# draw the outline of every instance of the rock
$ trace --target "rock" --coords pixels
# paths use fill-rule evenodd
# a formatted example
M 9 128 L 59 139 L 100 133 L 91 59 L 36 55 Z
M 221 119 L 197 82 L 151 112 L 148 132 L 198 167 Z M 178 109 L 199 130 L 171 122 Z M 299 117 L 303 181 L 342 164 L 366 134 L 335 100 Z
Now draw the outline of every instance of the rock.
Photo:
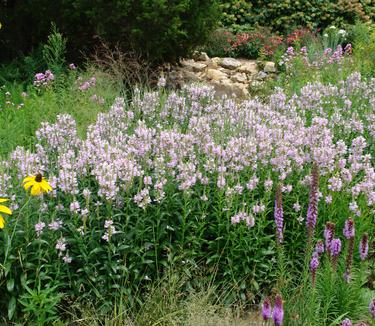
M 263 67 L 264 72 L 269 73 L 276 73 L 277 69 L 276 70 L 276 66 L 274 62 L 267 61 L 269 62 L 265 62 L 264 69 Z
M 223 58 L 220 62 L 219 64 L 224 68 L 228 69 L 233 70 L 241 66 L 241 63 L 237 60 L 233 58 Z
M 245 73 L 237 73 L 235 74 L 231 77 L 231 79 L 232 81 L 240 83 L 246 83 L 247 81 L 247 77 Z
M 255 74 L 259 71 L 258 66 L 256 62 L 257 61 L 244 61 L 246 62 L 242 62 L 240 67 L 238 67 L 237 71 L 248 74 Z
M 227 74 L 219 70 L 215 69 L 208 69 L 206 73 L 206 78 L 210 80 L 217 81 L 219 81 L 227 78 L 228 77 Z
M 192 56 L 195 61 L 209 61 L 210 59 L 208 55 L 204 52 L 194 51 L 193 56 Z
M 183 72 L 184 76 L 184 79 L 188 81 L 197 82 L 201 81 L 201 79 L 199 75 L 200 74 L 202 73 L 200 73 L 196 74 L 190 71 L 185 71 Z
M 185 60 L 181 61 L 181 63 L 183 66 L 191 71 L 200 72 L 198 71 L 203 71 L 207 66 L 206 64 L 194 62 L 193 60 Z
M 212 59 L 210 60 L 213 66 L 217 67 L 220 66 L 221 58 L 217 57 L 212 57 L 214 58 L 210 58 Z
M 262 71 L 260 71 L 255 77 L 256 80 L 262 80 L 266 79 L 268 75 L 267 74 L 266 72 Z
M 248 86 L 247 84 L 239 83 L 234 83 L 229 80 L 223 80 L 221 83 L 222 87 L 221 92 L 228 94 L 226 95 L 231 95 L 233 94 L 239 97 L 244 97 L 248 95 L 249 94 L 248 90 Z

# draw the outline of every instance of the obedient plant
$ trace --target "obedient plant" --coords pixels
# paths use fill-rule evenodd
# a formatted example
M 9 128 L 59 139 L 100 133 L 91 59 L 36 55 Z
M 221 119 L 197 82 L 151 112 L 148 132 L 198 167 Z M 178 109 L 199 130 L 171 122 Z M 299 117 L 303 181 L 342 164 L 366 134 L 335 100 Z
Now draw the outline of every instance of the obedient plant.
M 58 116 L 55 123 L 43 123 L 36 134 L 37 144 L 32 149 L 17 147 L 6 160 L 0 162 L 0 196 L 11 199 L 9 209 L 13 210 L 0 236 L 4 240 L 13 233 L 12 252 L 23 254 L 21 258 L 3 248 L 0 252 L 1 263 L 18 279 L 25 274 L 35 283 L 37 266 L 44 265 L 46 278 L 54 278 L 58 272 L 64 283 L 62 290 L 73 297 L 101 299 L 124 295 L 131 297 L 133 291 L 142 291 L 147 284 L 145 277 L 155 279 L 170 266 L 199 267 L 207 278 L 216 270 L 217 282 L 222 285 L 232 282 L 233 288 L 256 293 L 259 286 L 270 287 L 276 277 L 275 244 L 304 248 L 306 229 L 300 226 L 300 216 L 305 216 L 310 239 L 329 217 L 332 221 L 326 225 L 324 250 L 335 260 L 341 248 L 335 236 L 335 225 L 343 225 L 345 216 L 337 214 L 338 209 L 362 216 L 356 222 L 357 231 L 367 227 L 375 203 L 373 153 L 375 90 L 373 81 L 363 81 L 357 72 L 336 86 L 310 83 L 290 99 L 280 88 L 264 102 L 257 99 L 238 101 L 224 97 L 216 100 L 210 86 L 186 85 L 181 91 L 168 93 L 160 86 L 156 91 L 144 92 L 136 90 L 130 103 L 118 97 L 108 112 L 99 114 L 96 123 L 90 125 L 85 136 L 80 139 L 74 118 L 65 114 Z M 4 306 L 23 289 L 20 284 L 11 292 L 0 281 L 0 290 L 6 294 L 0 302 Z M 297 268 L 301 255 L 297 250 L 288 252 L 290 269 Z M 361 260 L 367 257 L 368 239 L 363 237 L 360 246 Z M 325 198 L 320 203 L 325 212 L 317 219 L 318 198 Z M 316 253 L 323 255 L 323 244 L 316 245 Z M 34 176 L 25 181 L 26 193 L 20 185 L 26 176 Z M 316 271 L 316 260 L 310 268 Z M 271 191 L 276 188 L 276 201 Z M 46 188 L 43 177 L 52 189 Z

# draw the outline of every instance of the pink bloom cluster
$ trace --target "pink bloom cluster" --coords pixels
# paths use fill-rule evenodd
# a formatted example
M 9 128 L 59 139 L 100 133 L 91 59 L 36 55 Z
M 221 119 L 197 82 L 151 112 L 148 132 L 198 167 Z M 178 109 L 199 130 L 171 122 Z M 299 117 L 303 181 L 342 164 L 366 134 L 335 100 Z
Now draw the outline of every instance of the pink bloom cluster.
M 141 209 L 161 201 L 166 197 L 167 185 L 173 184 L 178 191 L 193 192 L 197 189 L 203 189 L 198 195 L 204 200 L 204 189 L 219 189 L 227 195 L 228 201 L 234 199 L 238 202 L 248 202 L 249 193 L 262 193 L 267 197 L 278 182 L 283 184 L 282 193 L 293 193 L 302 187 L 309 188 L 312 181 L 309 171 L 314 162 L 322 180 L 315 200 L 319 201 L 323 192 L 326 198 L 349 197 L 350 209 L 358 216 L 367 216 L 375 207 L 375 181 L 374 158 L 371 149 L 375 135 L 375 80 L 363 81 L 359 73 L 354 73 L 336 86 L 311 83 L 302 88 L 300 93 L 289 98 L 280 88 L 265 102 L 252 98 L 241 102 L 228 98 L 214 99 L 214 89 L 208 86 L 186 85 L 181 91 L 172 93 L 135 91 L 132 103 L 128 104 L 121 98 L 116 99 L 108 113 L 100 113 L 95 124 L 89 126 L 85 139 L 79 139 L 74 119 L 68 115 L 60 115 L 55 123 L 44 123 L 36 133 L 38 141 L 34 152 L 21 147 L 16 148 L 7 162 L 0 162 L 0 193 L 12 195 L 9 177 L 22 179 L 25 175 L 34 174 L 40 171 L 49 176 L 49 182 L 53 185 L 55 197 L 59 192 L 75 198 L 82 193 L 81 180 L 93 179 L 92 188 L 85 190 L 115 205 L 121 205 L 124 197 L 131 198 Z M 253 214 L 266 210 L 264 206 L 253 206 Z M 78 213 L 80 208 L 74 202 L 70 208 Z
M 33 81 L 34 86 L 39 87 L 43 86 L 47 86 L 50 82 L 54 80 L 55 78 L 54 74 L 49 70 L 47 70 L 43 73 L 39 73 L 35 74 L 34 79 L 34 83 Z
M 96 85 L 96 79 L 95 77 L 91 77 L 89 80 L 82 82 L 78 88 L 82 91 L 86 91 L 90 88 Z

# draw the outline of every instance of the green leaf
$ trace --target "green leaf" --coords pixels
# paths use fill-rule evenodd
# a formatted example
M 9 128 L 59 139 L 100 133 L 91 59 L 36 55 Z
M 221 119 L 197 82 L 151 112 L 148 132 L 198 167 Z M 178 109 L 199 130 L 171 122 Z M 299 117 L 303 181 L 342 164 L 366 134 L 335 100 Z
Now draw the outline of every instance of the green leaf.
M 14 288 L 14 279 L 12 278 L 8 280 L 7 283 L 7 290 L 10 292 L 12 292 Z
M 15 312 L 16 306 L 16 299 L 13 295 L 12 297 L 8 304 L 8 317 L 10 321 L 13 317 Z

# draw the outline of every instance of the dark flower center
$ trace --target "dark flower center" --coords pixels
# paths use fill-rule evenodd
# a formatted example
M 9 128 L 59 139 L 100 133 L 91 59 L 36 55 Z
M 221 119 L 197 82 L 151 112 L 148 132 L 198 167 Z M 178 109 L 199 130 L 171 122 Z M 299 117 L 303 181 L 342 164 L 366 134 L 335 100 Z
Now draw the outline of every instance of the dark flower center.
M 35 178 L 35 181 L 40 183 L 41 181 L 42 183 L 42 178 L 43 178 L 41 173 L 38 173 Z

